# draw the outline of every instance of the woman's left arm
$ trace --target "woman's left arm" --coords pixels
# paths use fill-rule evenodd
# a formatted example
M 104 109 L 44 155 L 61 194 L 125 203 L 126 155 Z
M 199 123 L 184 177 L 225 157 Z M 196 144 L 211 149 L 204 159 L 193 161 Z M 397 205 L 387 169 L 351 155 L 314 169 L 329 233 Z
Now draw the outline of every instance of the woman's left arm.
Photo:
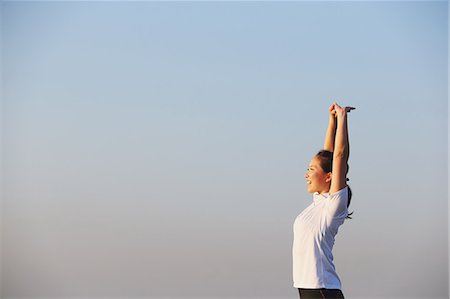
M 349 156 L 349 141 L 348 136 L 347 117 L 347 113 L 356 108 L 350 107 L 341 107 L 335 103 L 335 110 L 337 121 L 337 126 L 336 131 L 334 148 L 333 155 L 333 166 L 332 177 L 330 189 L 329 193 L 331 194 L 335 193 L 345 187 L 346 185 L 347 164 Z

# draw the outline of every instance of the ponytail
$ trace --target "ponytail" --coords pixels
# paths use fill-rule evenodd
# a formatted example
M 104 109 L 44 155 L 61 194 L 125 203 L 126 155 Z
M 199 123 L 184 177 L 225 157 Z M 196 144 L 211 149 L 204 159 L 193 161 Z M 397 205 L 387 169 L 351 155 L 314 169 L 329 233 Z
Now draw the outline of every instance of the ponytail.
M 348 199 L 347 208 L 349 207 L 351 200 L 352 196 L 352 192 L 350 187 L 351 186 L 347 185 L 348 191 Z M 346 218 L 347 219 L 352 219 L 352 217 L 349 217 L 353 214 L 353 210 L 351 213 L 350 212 Z M 349 180 L 348 178 L 347 181 Z

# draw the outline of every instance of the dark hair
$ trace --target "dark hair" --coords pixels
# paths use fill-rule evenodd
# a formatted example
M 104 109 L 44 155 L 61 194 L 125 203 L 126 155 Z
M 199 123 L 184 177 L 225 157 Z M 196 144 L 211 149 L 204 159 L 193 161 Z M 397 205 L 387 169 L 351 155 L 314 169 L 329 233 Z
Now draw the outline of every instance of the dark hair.
M 320 150 L 315 156 L 319 159 L 319 163 L 321 167 L 324 171 L 325 173 L 332 172 L 333 158 L 333 152 L 325 150 Z M 349 186 L 347 184 L 348 190 L 348 198 L 347 209 L 349 206 L 351 201 L 352 193 L 352 192 Z M 350 212 L 346 218 L 352 219 L 352 217 L 350 217 L 353 213 L 354 212 Z M 347 163 L 347 173 L 349 169 L 349 166 Z M 347 177 L 347 181 L 349 180 Z

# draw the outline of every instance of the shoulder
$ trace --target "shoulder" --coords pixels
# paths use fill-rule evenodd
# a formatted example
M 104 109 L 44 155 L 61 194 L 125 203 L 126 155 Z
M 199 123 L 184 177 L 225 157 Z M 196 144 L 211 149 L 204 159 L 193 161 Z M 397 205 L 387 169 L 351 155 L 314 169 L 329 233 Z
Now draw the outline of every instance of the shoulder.
M 344 187 L 337 191 L 333 193 L 331 193 L 328 199 L 327 206 L 327 214 L 333 218 L 337 218 L 341 219 L 346 217 L 348 214 L 347 206 L 348 200 L 348 187 L 346 184 Z
M 343 188 L 335 192 L 329 194 L 330 198 L 343 197 L 347 197 L 348 195 L 348 187 L 346 184 Z

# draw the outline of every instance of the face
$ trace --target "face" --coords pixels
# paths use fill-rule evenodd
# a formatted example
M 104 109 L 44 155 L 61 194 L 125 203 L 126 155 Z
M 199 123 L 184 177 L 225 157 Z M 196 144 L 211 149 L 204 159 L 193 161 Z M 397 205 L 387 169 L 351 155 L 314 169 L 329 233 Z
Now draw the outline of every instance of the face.
M 311 161 L 307 170 L 305 177 L 307 184 L 307 189 L 309 193 L 319 192 L 320 193 L 328 192 L 331 184 L 331 172 L 327 173 L 321 168 L 319 159 L 315 156 Z

